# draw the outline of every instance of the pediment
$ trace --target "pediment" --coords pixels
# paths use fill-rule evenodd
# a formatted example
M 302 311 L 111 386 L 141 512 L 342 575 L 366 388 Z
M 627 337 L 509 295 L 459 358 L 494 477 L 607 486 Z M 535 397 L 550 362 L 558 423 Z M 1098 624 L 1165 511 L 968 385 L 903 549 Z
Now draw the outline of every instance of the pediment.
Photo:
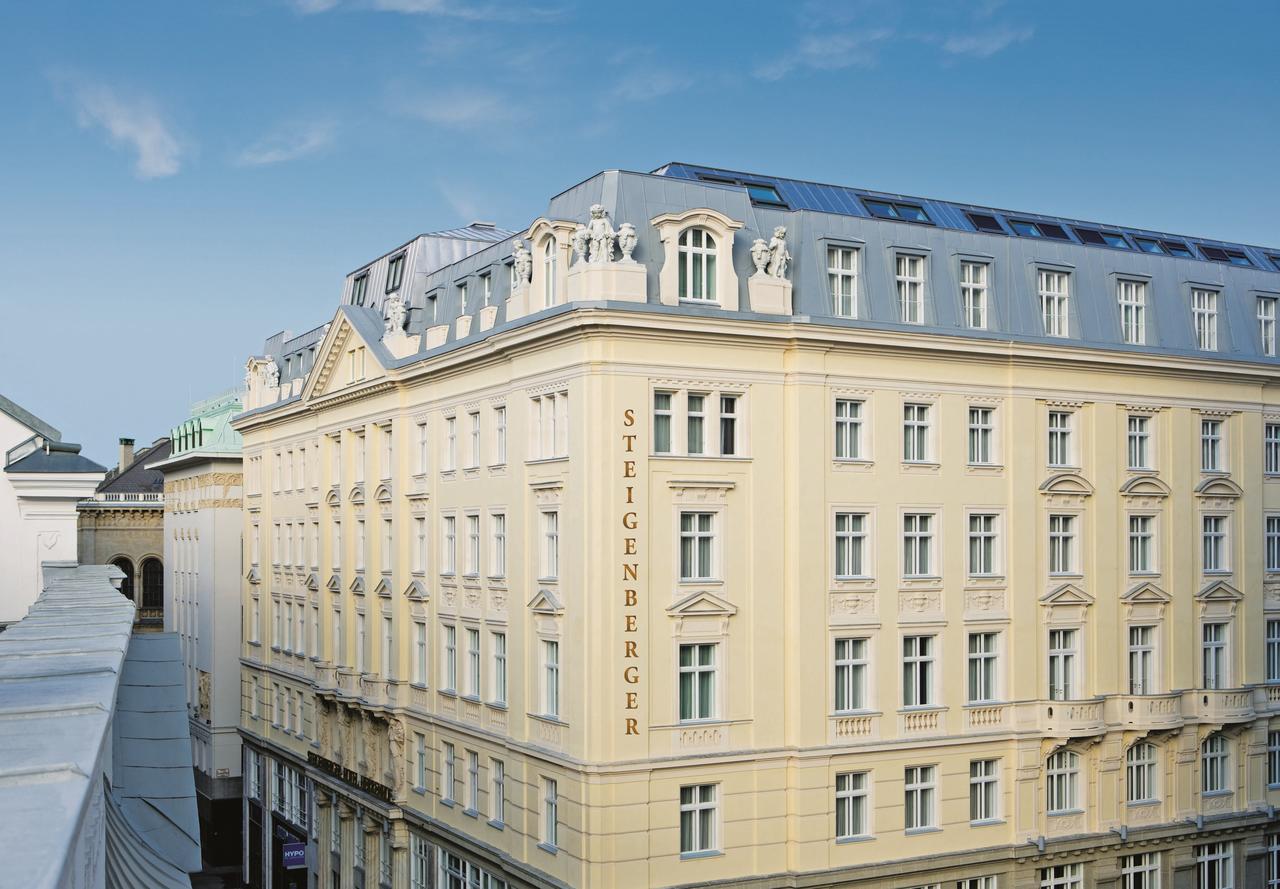
M 326 504 L 335 507 L 340 506 L 340 496 L 336 488 L 330 490 L 326 497 Z
M 1129 478 L 1119 488 L 1120 493 L 1131 496 L 1166 497 L 1170 495 L 1171 489 L 1162 479 L 1151 475 L 1137 475 Z
M 382 325 L 373 318 L 357 317 L 359 325 L 370 328 L 368 337 L 359 330 L 350 313 L 374 313 L 364 307 L 342 306 L 331 323 L 317 350 L 315 362 L 302 391 L 303 400 L 309 400 L 385 379 L 385 369 L 379 360 L 382 353 L 381 343 L 373 339 L 374 334 L 380 335 Z M 353 379 L 350 354 L 356 352 L 356 378 Z
M 319 589 L 319 584 L 317 575 L 313 572 L 308 574 L 304 582 L 305 587 L 309 590 L 315 591 Z
M 389 576 L 382 576 L 373 590 L 374 594 L 388 596 L 392 596 L 392 588 Z
M 1049 477 L 1039 487 L 1040 491 L 1047 494 L 1053 494 L 1079 496 L 1091 496 L 1094 492 L 1094 488 L 1090 482 L 1076 473 L 1064 472 Z
M 361 594 L 365 593 L 365 585 L 363 577 L 361 574 L 357 574 L 349 586 L 349 590 L 354 593 Z
M 358 504 L 364 503 L 364 491 L 362 485 L 355 485 L 349 490 L 348 499 L 351 503 Z
M 1237 589 L 1224 581 L 1219 580 L 1209 583 L 1196 594 L 1197 599 L 1203 601 L 1239 601 L 1244 598 L 1242 593 Z
M 333 592 L 341 592 L 341 581 L 339 575 L 335 574 L 334 573 L 326 583 L 326 589 Z
M 1212 476 L 1201 481 L 1194 490 L 1197 495 L 1203 497 L 1236 498 L 1242 496 L 1243 490 L 1238 484 L 1229 478 L 1221 476 Z
M 561 614 L 564 610 L 564 606 L 551 590 L 543 588 L 530 600 L 527 607 L 535 613 L 552 615 Z
M 1047 605 L 1090 605 L 1094 603 L 1094 598 L 1076 585 L 1071 583 L 1064 583 L 1041 597 L 1040 602 Z
M 726 600 L 708 591 L 698 591 L 688 595 L 674 603 L 666 609 L 667 613 L 674 617 L 707 616 L 717 616 L 730 617 L 737 613 L 737 607 Z
M 256 584 L 261 582 L 261 576 L 257 566 L 252 566 L 246 574 L 246 580 L 250 583 Z
M 1162 604 L 1171 601 L 1171 596 L 1162 589 L 1153 583 L 1147 582 L 1142 582 L 1131 587 L 1121 596 L 1121 600 L 1131 604 L 1146 603 L 1158 603 Z
M 390 502 L 392 498 L 392 494 L 390 488 L 384 484 L 380 484 L 375 491 L 375 500 L 382 502 Z
M 426 600 L 428 597 L 428 592 L 424 583 L 420 580 L 414 579 L 405 587 L 404 594 L 407 598 L 419 600 Z

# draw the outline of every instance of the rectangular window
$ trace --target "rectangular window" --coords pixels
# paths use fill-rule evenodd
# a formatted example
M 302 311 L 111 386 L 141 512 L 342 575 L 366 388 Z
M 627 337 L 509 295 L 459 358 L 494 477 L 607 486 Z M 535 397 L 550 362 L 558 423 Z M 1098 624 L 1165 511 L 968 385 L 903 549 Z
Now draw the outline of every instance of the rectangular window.
M 684 581 L 707 580 L 714 577 L 713 556 L 714 526 L 714 513 L 682 512 L 680 516 L 680 579 Z
M 424 790 L 426 786 L 427 767 L 426 738 L 422 733 L 415 733 L 415 788 Z M 330 818 L 338 819 L 331 814 Z
M 555 780 L 548 778 L 543 778 L 543 790 L 542 833 L 541 842 L 548 847 L 554 848 L 558 847 L 558 786 Z
M 1220 689 L 1229 687 L 1227 652 L 1227 625 L 1223 623 L 1204 623 L 1202 627 L 1202 663 L 1203 689 Z
M 502 760 L 490 758 L 490 778 L 489 817 L 491 821 L 497 824 L 505 824 L 505 764 Z M 492 889 L 497 889 L 496 884 Z
M 467 687 L 466 692 L 468 696 L 478 698 L 480 693 L 481 683 L 481 666 L 480 633 L 479 629 L 470 627 L 466 629 L 467 647 Z
M 836 839 L 850 839 L 869 835 L 868 788 L 868 772 L 847 772 L 836 774 L 835 802 L 836 818 Z
M 716 810 L 717 784 L 702 784 L 702 785 L 682 786 L 680 790 L 680 850 L 682 855 L 702 853 L 716 850 Z
M 428 653 L 427 648 L 427 624 L 422 621 L 414 621 L 414 652 L 413 683 L 425 686 L 427 682 Z
M 394 539 L 392 519 L 386 517 L 382 522 L 382 527 L 383 531 L 381 544 L 381 569 L 382 573 L 387 574 L 391 573 L 393 565 L 393 553 Z
M 403 279 L 405 259 L 405 254 L 403 252 L 389 260 L 386 281 L 385 293 L 390 293 L 394 292 L 400 288 Z
M 456 574 L 456 516 L 443 516 L 442 521 L 443 541 L 442 564 L 442 574 L 450 576 Z
M 1280 475 L 1280 423 L 1266 423 L 1264 434 L 1264 473 L 1269 476 Z
M 1202 419 L 1200 425 L 1201 451 L 1201 471 L 1206 472 L 1216 472 L 1223 471 L 1224 466 L 1223 455 L 1223 422 L 1219 420 Z
M 368 273 L 366 272 L 357 276 L 353 279 L 350 305 L 364 306 L 367 289 L 368 281 Z
M 558 511 L 544 511 L 542 515 L 543 544 L 539 578 L 549 580 L 554 580 L 558 578 L 559 537 L 558 530 Z
M 477 410 L 468 414 L 469 432 L 469 443 L 468 468 L 478 468 L 481 461 L 481 437 L 480 414 Z
M 1268 732 L 1267 755 L 1267 782 L 1269 787 L 1275 787 L 1280 786 L 1280 731 L 1272 730 Z
M 479 812 L 479 754 L 474 751 L 467 751 L 467 809 L 471 812 Z
M 862 434 L 863 402 L 849 399 L 837 399 L 835 403 L 835 459 L 853 460 L 862 459 Z
M 672 392 L 655 392 L 653 400 L 653 449 L 656 454 L 672 453 Z
M 1154 571 L 1153 547 L 1154 533 L 1154 518 L 1150 516 L 1130 516 L 1128 533 L 1129 569 L 1130 574 L 1142 574 Z
M 395 678 L 394 661 L 394 636 L 393 621 L 391 617 L 385 615 L 382 620 L 381 659 L 380 667 L 384 678 L 391 679 Z
M 1201 289 L 1192 289 L 1192 316 L 1197 348 L 1206 351 L 1216 351 L 1218 347 L 1218 295 L 1216 291 Z
M 467 527 L 466 575 L 473 577 L 478 576 L 480 569 L 480 515 L 466 515 Z
M 999 700 L 998 683 L 998 634 L 993 632 L 968 633 L 967 676 L 967 703 L 984 703 Z
M 445 418 L 446 443 L 442 471 L 451 472 L 457 468 L 457 417 L 450 416 Z
M 858 250 L 854 248 L 830 246 L 827 249 L 828 282 L 833 316 L 857 318 L 857 296 Z
M 907 767 L 904 772 L 905 808 L 905 829 L 909 831 L 936 827 L 935 805 L 936 799 L 936 766 L 923 766 Z
M 997 514 L 970 514 L 968 521 L 968 573 L 973 576 L 992 575 L 996 573 L 996 564 Z
M 445 741 L 442 748 L 442 765 L 441 800 L 451 802 L 456 799 L 456 778 L 455 749 L 453 744 Z
M 506 530 L 505 513 L 493 513 L 491 517 L 491 530 L 492 534 L 491 549 L 491 575 L 498 578 L 506 577 Z
M 1055 514 L 1049 516 L 1049 574 L 1075 574 L 1075 516 Z
M 543 668 L 543 682 L 542 695 L 543 715 L 553 718 L 559 718 L 559 680 L 560 674 L 558 641 L 542 640 Z
M 1267 619 L 1265 626 L 1265 647 L 1266 669 L 1265 677 L 1267 682 L 1280 682 L 1280 619 Z
M 366 614 L 357 612 L 356 651 L 355 665 L 361 672 L 370 673 L 368 662 L 369 654 L 367 642 L 367 633 Z
M 365 521 L 362 519 L 358 519 L 356 525 L 356 563 L 355 567 L 357 572 L 364 571 L 366 562 L 368 543 L 367 538 Z
M 366 448 L 366 438 L 363 432 L 355 434 L 354 441 L 355 456 L 354 459 L 354 474 L 356 483 L 361 483 L 365 480 Z
M 412 569 L 414 573 L 422 573 L 426 570 L 427 560 L 427 525 L 425 517 L 414 517 L 414 535 L 415 543 L 413 551 Z
M 711 719 L 716 715 L 716 644 L 688 644 L 679 646 L 679 717 L 681 722 Z
M 1083 866 L 1078 863 L 1054 865 L 1040 869 L 1040 889 L 1084 889 L 1083 872 Z
M 1068 411 L 1049 411 L 1048 416 L 1047 434 L 1048 438 L 1048 466 L 1063 467 L 1073 465 L 1072 438 L 1072 430 L 1073 414 Z
M 923 319 L 924 257 L 900 254 L 896 258 L 896 283 L 899 320 L 904 323 L 919 324 Z
M 930 635 L 924 636 L 906 636 L 903 640 L 903 707 L 931 706 L 935 704 L 935 684 L 934 677 L 936 636 Z
M 1147 285 L 1143 282 L 1120 280 L 1117 285 L 1123 342 L 1127 344 L 1145 344 L 1145 317 Z
M 1280 889 L 1280 833 L 1268 834 L 1266 852 L 1266 865 L 1267 889 Z M 1273 258 L 1273 262 L 1280 270 L 1280 258 Z
M 1149 417 L 1138 415 L 1129 415 L 1127 423 L 1127 446 L 1128 468 L 1132 470 L 1148 470 L 1153 468 L 1151 460 L 1150 421 Z
M 959 880 L 956 885 L 956 889 L 999 889 L 996 876 L 982 876 Z
M 970 822 L 992 821 L 999 819 L 999 786 L 998 782 L 999 760 L 992 759 L 970 761 Z
M 1077 700 L 1076 677 L 1078 654 L 1078 629 L 1053 629 L 1049 631 L 1048 666 L 1049 700 Z
M 1259 332 L 1262 354 L 1269 357 L 1275 357 L 1277 353 L 1276 327 L 1277 313 L 1277 297 L 1259 297 L 1257 301 L 1257 317 L 1259 325 Z
M 720 452 L 722 456 L 734 456 L 737 452 L 737 412 L 738 396 L 720 396 Z
M 686 400 L 686 423 L 687 455 L 702 455 L 705 451 L 705 404 L 707 396 L 700 394 L 688 394 Z
M 1061 337 L 1069 337 L 1069 277 L 1067 273 L 1042 269 L 1038 271 L 1038 288 L 1044 332 L 1046 336 Z
M 850 712 L 867 708 L 866 691 L 868 665 L 867 654 L 867 640 L 862 638 L 839 638 L 834 641 L 834 711 L 839 712 Z
M 505 406 L 501 405 L 493 407 L 493 465 L 505 465 L 507 461 L 507 419 Z
M 867 531 L 867 517 L 865 513 L 835 513 L 835 577 L 840 578 L 849 578 L 867 576 L 865 559 Z
M 964 322 L 967 327 L 975 329 L 986 329 L 988 325 L 988 264 L 979 262 L 962 261 L 960 265 L 960 273 L 961 299 Z
M 389 425 L 381 428 L 382 449 L 381 458 L 381 479 L 391 479 L 393 475 L 394 459 L 394 442 L 392 426 Z
M 455 692 L 457 688 L 457 644 L 456 627 L 452 625 L 443 625 L 444 639 L 443 653 L 444 665 L 444 679 L 443 690 L 451 692 Z
M 972 465 L 990 465 L 994 463 L 993 439 L 994 435 L 994 409 L 985 407 L 969 407 L 968 412 L 968 462 Z
M 932 554 L 933 532 L 933 514 L 908 514 L 903 515 L 903 576 L 931 576 L 933 565 Z
M 1205 572 L 1218 572 L 1227 570 L 1227 553 L 1226 540 L 1227 518 L 1223 516 L 1214 516 L 1208 515 L 1202 517 L 1202 567 Z
M 907 462 L 927 462 L 930 458 L 929 438 L 930 426 L 930 404 L 904 404 L 903 417 L 903 460 Z
M 492 702 L 505 705 L 507 698 L 507 638 L 505 632 L 494 632 L 491 637 L 492 643 L 493 670 L 492 691 Z
M 1234 877 L 1234 844 L 1230 842 L 1222 842 L 1196 846 L 1196 856 L 1198 877 L 1197 889 L 1236 889 Z
M 1266 515 L 1265 520 L 1265 568 L 1268 573 L 1280 571 L 1280 515 Z
M 1130 626 L 1128 633 L 1129 692 L 1133 695 L 1147 695 L 1156 693 L 1154 678 L 1155 664 L 1155 626 Z

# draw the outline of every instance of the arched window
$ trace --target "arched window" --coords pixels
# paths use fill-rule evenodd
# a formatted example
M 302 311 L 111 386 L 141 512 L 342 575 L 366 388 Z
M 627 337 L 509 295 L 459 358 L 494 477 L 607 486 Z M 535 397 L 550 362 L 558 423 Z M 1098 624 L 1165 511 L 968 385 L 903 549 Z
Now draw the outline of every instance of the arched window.
M 1046 795 L 1047 811 L 1051 814 L 1063 813 L 1079 810 L 1078 780 L 1079 776 L 1079 755 L 1071 751 L 1061 750 L 1051 755 L 1047 762 L 1047 778 Z
M 164 585 L 163 568 L 161 561 L 156 558 L 148 558 L 142 562 L 141 567 L 142 595 L 141 600 L 141 607 L 151 609 L 151 608 L 162 609 L 164 604 L 163 589 Z
M 545 242 L 543 267 L 544 281 L 544 307 L 549 307 L 556 304 L 556 257 L 557 245 L 554 237 L 548 237 Z
M 1228 768 L 1229 756 L 1227 739 L 1221 735 L 1215 734 L 1205 739 L 1201 746 L 1202 793 L 1207 794 L 1229 792 L 1228 776 Z
M 117 567 L 124 572 L 125 577 L 121 584 L 120 591 L 122 595 L 131 600 L 134 600 L 134 566 L 130 559 L 122 557 L 111 560 L 111 564 Z
M 678 291 L 680 300 L 717 301 L 716 276 L 717 245 L 714 236 L 706 229 L 696 227 L 683 230 L 679 236 Z
M 1158 753 L 1156 747 L 1150 743 L 1140 742 L 1131 746 L 1126 753 L 1126 773 L 1127 801 L 1131 803 L 1157 801 L 1157 769 Z

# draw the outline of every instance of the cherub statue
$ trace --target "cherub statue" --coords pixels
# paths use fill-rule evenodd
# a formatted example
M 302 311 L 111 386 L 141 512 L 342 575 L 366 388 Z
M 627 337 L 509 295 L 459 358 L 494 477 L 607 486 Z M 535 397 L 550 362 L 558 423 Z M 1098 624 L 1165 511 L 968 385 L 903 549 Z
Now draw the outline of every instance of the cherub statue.
M 778 225 L 775 229 L 768 246 L 770 256 L 766 273 L 777 278 L 785 278 L 788 265 L 791 259 L 786 243 L 786 228 Z
M 754 240 L 753 244 L 750 251 L 751 258 L 756 269 L 755 275 L 762 276 L 766 274 L 766 267 L 770 261 L 771 255 L 770 249 L 764 240 L 759 238 Z
M 513 267 L 515 272 L 517 288 L 522 289 L 531 280 L 532 266 L 532 258 L 523 241 L 517 238 L 513 246 Z
M 279 387 L 280 368 L 272 356 L 267 355 L 263 369 L 265 385 L 269 388 Z
M 621 262 L 635 262 L 632 258 L 632 254 L 637 244 L 637 235 L 635 227 L 630 223 L 622 223 L 619 228 L 618 235 L 618 245 L 622 255 Z
M 590 220 L 586 227 L 590 237 L 590 261 L 594 263 L 599 262 L 611 262 L 616 234 L 602 205 L 594 204 L 590 209 Z
M 584 261 L 586 258 L 590 236 L 589 232 L 586 226 L 580 223 L 577 226 L 572 235 L 572 246 L 578 262 Z
M 386 302 L 385 334 L 403 333 L 407 316 L 407 310 L 399 293 L 393 293 Z

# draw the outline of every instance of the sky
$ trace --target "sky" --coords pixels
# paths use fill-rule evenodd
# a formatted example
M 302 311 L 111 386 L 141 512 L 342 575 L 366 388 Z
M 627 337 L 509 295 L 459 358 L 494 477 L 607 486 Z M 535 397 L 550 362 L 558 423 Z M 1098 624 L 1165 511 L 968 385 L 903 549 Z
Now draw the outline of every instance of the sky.
M 419 233 L 484 220 L 519 230 L 545 211 L 549 197 L 603 169 L 651 170 L 674 160 L 1280 247 L 1279 3 L 1073 2 L 920 0 L 628 2 L 460 0 L 42 0 L 2 5 L 0 16 L 0 392 L 49 422 L 103 465 L 114 465 L 118 436 L 149 442 L 186 418 L 190 403 L 239 385 L 245 360 L 276 330 L 305 331 L 333 317 L 344 274 Z

